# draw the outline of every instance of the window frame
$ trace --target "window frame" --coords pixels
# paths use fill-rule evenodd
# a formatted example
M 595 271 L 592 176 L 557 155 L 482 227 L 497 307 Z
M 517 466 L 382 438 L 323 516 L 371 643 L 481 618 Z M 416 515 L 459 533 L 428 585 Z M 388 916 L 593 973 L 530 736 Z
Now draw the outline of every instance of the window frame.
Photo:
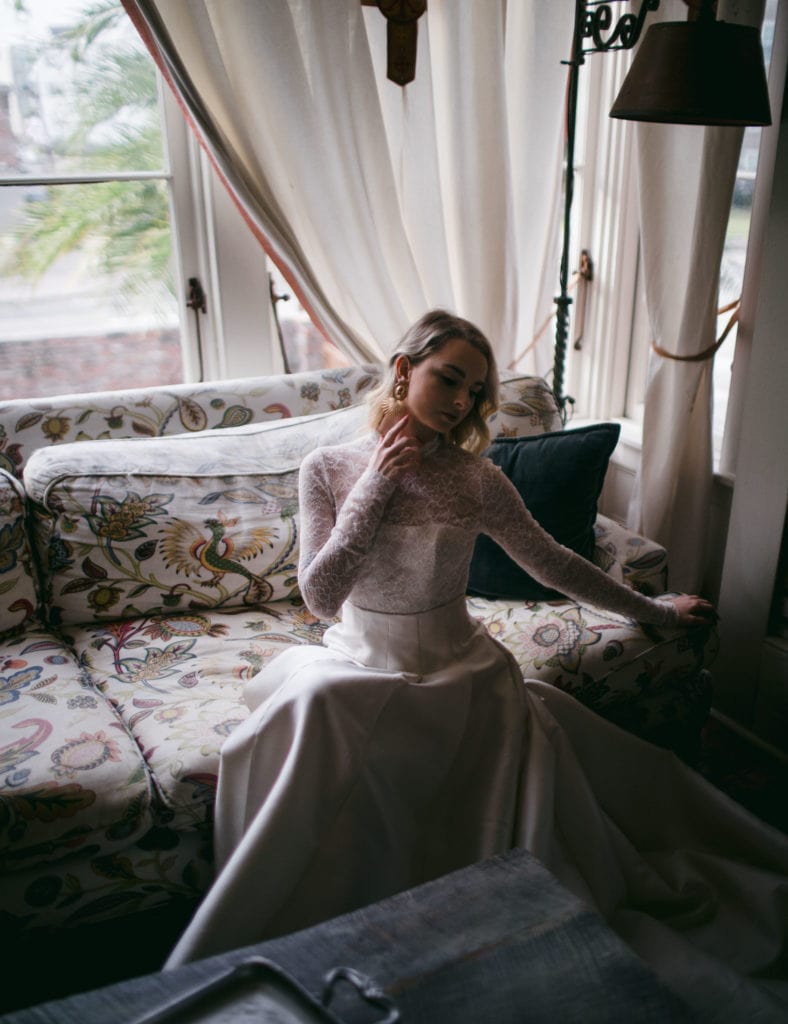
M 284 372 L 268 286 L 267 256 L 212 167 L 209 158 L 192 131 L 174 94 L 158 72 L 164 138 L 171 172 L 171 195 L 176 288 L 181 317 L 186 380 L 230 379 Z M 198 279 L 205 295 L 205 312 L 198 314 L 188 306 L 189 280 Z
M 250 231 L 191 130 L 175 96 L 156 67 L 158 102 L 162 141 L 162 166 L 157 170 L 19 174 L 0 169 L 0 187 L 61 186 L 143 181 L 161 181 L 167 190 L 172 248 L 172 272 L 179 329 L 183 381 L 188 382 L 265 375 L 284 371 L 268 284 L 268 259 L 262 247 Z M 198 280 L 205 296 L 205 311 L 199 313 L 189 306 L 190 279 Z

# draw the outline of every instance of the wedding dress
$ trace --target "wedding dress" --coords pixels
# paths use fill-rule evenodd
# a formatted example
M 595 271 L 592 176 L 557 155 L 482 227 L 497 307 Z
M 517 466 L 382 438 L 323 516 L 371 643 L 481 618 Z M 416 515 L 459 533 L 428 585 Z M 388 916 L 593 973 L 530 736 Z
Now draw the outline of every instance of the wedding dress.
M 539 527 L 504 474 L 489 461 L 437 441 L 423 449 L 420 466 L 394 481 L 367 467 L 377 438 L 371 437 L 311 453 L 301 467 L 299 585 L 308 608 L 324 618 L 343 612 L 320 646 L 290 647 L 245 686 L 251 717 L 233 732 L 222 749 L 214 837 L 218 878 L 167 962 L 169 966 L 296 930 L 516 846 L 528 848 L 572 891 L 590 903 L 682 996 L 715 1001 L 723 1020 L 732 1007 L 761 1021 L 780 1011 L 779 979 L 788 977 L 788 839 L 739 808 L 670 754 L 621 731 L 552 686 L 523 679 L 515 659 L 466 611 L 465 588 L 475 536 L 486 532 L 537 579 L 572 598 L 663 627 L 676 626 L 677 612 L 671 603 L 637 594 L 555 542 Z M 771 977 L 775 995 L 763 995 L 745 977 Z

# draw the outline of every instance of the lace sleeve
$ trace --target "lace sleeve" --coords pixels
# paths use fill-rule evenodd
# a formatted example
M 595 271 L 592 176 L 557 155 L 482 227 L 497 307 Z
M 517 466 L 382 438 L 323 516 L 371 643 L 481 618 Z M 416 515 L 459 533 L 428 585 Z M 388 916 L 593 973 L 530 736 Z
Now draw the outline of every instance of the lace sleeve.
M 299 502 L 301 521 L 300 553 L 298 571 L 299 586 L 305 603 L 313 614 L 327 618 L 335 615 L 355 584 L 363 568 L 365 559 L 377 533 L 384 509 L 396 485 L 393 481 L 374 470 L 366 469 L 354 484 L 337 515 L 335 495 L 330 485 L 323 452 L 316 449 L 302 463 L 299 478 Z
M 571 598 L 648 623 L 671 626 L 676 624 L 678 613 L 672 604 L 647 597 L 618 582 L 583 557 L 556 542 L 537 522 L 527 509 L 515 487 L 499 468 L 490 463 L 485 469 L 483 479 L 484 513 L 483 532 L 487 533 L 523 568 L 539 582 Z

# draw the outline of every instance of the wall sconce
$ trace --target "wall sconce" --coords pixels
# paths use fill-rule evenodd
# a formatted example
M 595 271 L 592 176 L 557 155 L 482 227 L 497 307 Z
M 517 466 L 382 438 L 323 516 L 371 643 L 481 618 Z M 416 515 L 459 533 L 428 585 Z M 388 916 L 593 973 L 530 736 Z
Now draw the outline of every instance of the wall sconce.
M 690 0 L 686 0 L 690 11 L 687 22 L 659 22 L 648 29 L 610 112 L 611 117 L 639 121 L 701 125 L 767 125 L 771 123 L 767 84 L 759 30 L 753 27 L 719 21 L 715 17 L 715 0 L 703 0 L 690 6 Z M 625 0 L 575 0 L 575 21 L 567 93 L 567 131 L 562 254 L 560 268 L 560 293 L 557 297 L 553 392 L 562 412 L 568 399 L 562 394 L 570 299 L 567 293 L 571 209 L 574 180 L 574 154 L 578 75 L 587 54 L 632 48 L 638 42 L 648 13 L 658 9 L 660 0 L 641 0 L 639 13 L 626 13 L 613 25 L 612 5 Z

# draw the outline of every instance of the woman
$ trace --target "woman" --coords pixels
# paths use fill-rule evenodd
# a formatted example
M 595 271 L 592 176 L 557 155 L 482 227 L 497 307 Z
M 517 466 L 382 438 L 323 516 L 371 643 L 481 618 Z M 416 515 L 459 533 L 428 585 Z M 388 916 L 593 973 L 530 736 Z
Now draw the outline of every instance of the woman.
M 615 728 L 551 686 L 523 680 L 516 661 L 467 611 L 465 592 L 475 537 L 485 531 L 537 580 L 570 596 L 648 623 L 689 628 L 714 616 L 711 604 L 695 595 L 653 600 L 631 590 L 556 542 L 539 527 L 502 471 L 478 454 L 489 439 L 485 422 L 498 397 L 495 361 L 488 341 L 471 323 L 439 310 L 427 314 L 408 331 L 389 362 L 388 374 L 371 401 L 373 432 L 355 442 L 315 451 L 304 460 L 300 476 L 300 589 L 310 611 L 325 618 L 343 613 L 319 646 L 293 647 L 275 658 L 245 689 L 252 716 L 231 735 L 222 751 L 214 832 L 219 877 L 169 961 L 170 965 L 303 927 L 520 844 L 533 851 L 569 887 L 593 905 L 638 948 L 666 944 L 674 957 L 676 928 L 707 950 L 726 949 L 731 927 L 741 941 L 742 903 L 755 900 L 755 920 L 746 954 L 735 948 L 728 960 L 738 973 L 766 970 L 784 941 L 785 922 L 776 921 L 772 901 L 778 888 L 788 900 L 788 842 L 730 804 L 671 756 Z M 719 890 L 733 895 L 729 905 L 720 903 Z M 736 862 L 751 862 L 745 879 Z

